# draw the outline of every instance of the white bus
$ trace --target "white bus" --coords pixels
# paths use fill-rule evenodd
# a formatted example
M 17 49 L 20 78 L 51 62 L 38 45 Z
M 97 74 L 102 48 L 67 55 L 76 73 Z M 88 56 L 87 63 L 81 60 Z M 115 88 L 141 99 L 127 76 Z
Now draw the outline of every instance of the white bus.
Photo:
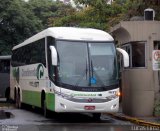
M 9 55 L 5 56 L 0 56 L 0 98 L 4 98 L 6 97 L 8 101 L 9 97 L 9 93 L 10 89 L 9 88 L 10 84 L 9 80 L 10 81 L 9 77 L 10 71 L 10 62 L 11 56 Z
M 11 79 L 10 83 L 11 91 L 11 98 L 15 100 L 18 107 L 20 107 L 22 102 L 31 105 L 42 108 L 45 116 L 47 116 L 48 110 L 58 112 L 88 112 L 93 113 L 94 118 L 99 118 L 101 112 L 117 112 L 119 108 L 119 93 L 117 60 L 116 53 L 116 49 L 114 43 L 114 39 L 107 33 L 103 31 L 95 29 L 85 28 L 61 27 L 53 27 L 45 30 L 39 33 L 28 39 L 22 43 L 14 47 L 12 51 L 13 52 L 11 66 Z M 128 56 L 126 52 L 121 49 L 117 49 L 123 54 L 124 58 L 124 65 L 128 67 Z

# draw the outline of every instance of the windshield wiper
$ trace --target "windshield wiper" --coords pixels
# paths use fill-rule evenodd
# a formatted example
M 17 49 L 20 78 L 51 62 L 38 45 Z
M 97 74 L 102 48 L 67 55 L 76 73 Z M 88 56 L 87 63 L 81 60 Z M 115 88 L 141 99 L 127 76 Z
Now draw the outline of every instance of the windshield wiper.
M 77 81 L 75 85 L 76 88 L 84 77 L 85 75 L 86 77 L 86 81 L 87 79 L 87 75 L 88 71 L 87 60 L 86 61 L 86 67 L 82 75 Z
M 105 86 L 101 79 L 100 79 L 99 75 L 96 73 L 96 71 L 94 71 L 93 64 L 91 59 L 91 78 L 90 79 L 95 78 L 92 76 L 95 75 L 101 85 L 104 86 Z M 90 83 L 92 84 L 91 82 Z M 90 80 L 91 81 L 91 80 Z

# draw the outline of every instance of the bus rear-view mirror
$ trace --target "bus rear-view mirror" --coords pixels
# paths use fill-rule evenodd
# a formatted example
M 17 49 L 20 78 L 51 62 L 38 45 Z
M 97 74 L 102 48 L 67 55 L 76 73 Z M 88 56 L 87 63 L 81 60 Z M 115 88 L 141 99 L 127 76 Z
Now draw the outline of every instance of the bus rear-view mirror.
M 123 57 L 123 61 L 124 67 L 129 67 L 129 56 L 127 52 L 123 49 L 119 48 L 116 48 L 118 52 L 119 51 L 122 55 Z
M 51 61 L 53 66 L 57 66 L 57 52 L 54 46 L 50 46 L 51 54 Z

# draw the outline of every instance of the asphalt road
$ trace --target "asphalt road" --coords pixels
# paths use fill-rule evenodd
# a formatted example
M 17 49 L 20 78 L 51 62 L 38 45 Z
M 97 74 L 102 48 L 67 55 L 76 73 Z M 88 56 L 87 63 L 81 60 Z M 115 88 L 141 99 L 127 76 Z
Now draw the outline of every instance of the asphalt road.
M 62 113 L 64 114 L 58 113 L 51 113 L 50 118 L 46 118 L 41 114 L 40 110 L 34 109 L 29 109 L 31 108 L 26 109 L 6 108 L 0 108 L 1 112 L 3 112 L 7 115 L 6 119 L 4 116 L 0 118 L 0 131 L 49 131 L 123 131 L 132 130 L 133 126 L 135 126 L 131 123 L 126 121 L 117 120 L 109 116 L 103 114 L 100 121 L 95 121 L 90 114 L 85 114 L 73 113 L 75 114 L 67 113 Z

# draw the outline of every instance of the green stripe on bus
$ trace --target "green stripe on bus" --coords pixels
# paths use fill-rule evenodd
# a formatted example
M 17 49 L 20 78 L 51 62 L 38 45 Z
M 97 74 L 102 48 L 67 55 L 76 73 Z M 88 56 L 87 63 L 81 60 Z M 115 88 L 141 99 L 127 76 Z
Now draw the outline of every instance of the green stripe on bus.
M 22 102 L 27 104 L 32 105 L 39 107 L 41 107 L 41 93 L 36 91 L 32 91 L 22 90 Z
M 41 92 L 34 91 L 30 91 L 24 90 L 22 92 L 22 102 L 27 104 L 39 107 L 41 107 Z M 47 109 L 52 110 L 50 111 L 55 111 L 55 94 L 51 93 L 46 93 L 46 99 Z
M 47 93 L 46 95 L 47 105 L 47 109 L 52 110 L 50 111 L 55 111 L 55 94 L 51 93 Z

